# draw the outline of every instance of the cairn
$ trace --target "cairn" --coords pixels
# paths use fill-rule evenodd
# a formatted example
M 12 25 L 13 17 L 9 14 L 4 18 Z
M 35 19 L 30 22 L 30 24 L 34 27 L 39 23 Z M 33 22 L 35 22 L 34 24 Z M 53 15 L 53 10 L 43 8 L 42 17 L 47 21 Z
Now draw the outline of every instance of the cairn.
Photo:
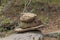
M 15 29 L 16 32 L 23 32 L 31 30 L 34 30 L 39 29 L 37 28 L 44 26 L 40 24 L 43 24 L 39 18 L 37 18 L 37 15 L 33 13 L 21 13 L 22 15 L 20 17 L 20 27 Z

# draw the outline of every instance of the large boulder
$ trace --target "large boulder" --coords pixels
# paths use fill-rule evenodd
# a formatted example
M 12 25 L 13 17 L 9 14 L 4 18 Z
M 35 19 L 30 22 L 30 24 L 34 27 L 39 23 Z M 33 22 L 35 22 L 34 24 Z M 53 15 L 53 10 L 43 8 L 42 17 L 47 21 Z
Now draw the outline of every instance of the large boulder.
M 30 22 L 34 19 L 35 19 L 37 15 L 33 13 L 20 13 L 23 14 L 20 18 L 20 21 L 26 22 Z

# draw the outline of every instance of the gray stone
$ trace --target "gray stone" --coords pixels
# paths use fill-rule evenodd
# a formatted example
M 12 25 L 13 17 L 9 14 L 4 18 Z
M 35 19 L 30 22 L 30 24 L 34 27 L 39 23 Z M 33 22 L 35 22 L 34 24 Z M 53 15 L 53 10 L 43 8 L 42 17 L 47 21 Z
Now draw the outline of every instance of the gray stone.
M 0 40 L 38 40 L 40 39 L 38 38 L 43 39 L 43 35 L 39 32 L 27 32 L 25 33 L 13 34 L 9 36 L 4 38 L 0 38 Z

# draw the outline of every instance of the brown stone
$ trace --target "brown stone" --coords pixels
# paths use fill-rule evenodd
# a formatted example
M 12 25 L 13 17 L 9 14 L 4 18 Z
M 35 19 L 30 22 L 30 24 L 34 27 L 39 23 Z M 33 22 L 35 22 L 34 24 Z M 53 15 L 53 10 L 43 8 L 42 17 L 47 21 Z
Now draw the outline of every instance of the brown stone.
M 37 19 L 33 20 L 33 21 L 28 23 L 22 22 L 20 24 L 20 28 L 26 29 L 29 28 L 38 26 L 42 24 L 42 22 L 38 19 Z

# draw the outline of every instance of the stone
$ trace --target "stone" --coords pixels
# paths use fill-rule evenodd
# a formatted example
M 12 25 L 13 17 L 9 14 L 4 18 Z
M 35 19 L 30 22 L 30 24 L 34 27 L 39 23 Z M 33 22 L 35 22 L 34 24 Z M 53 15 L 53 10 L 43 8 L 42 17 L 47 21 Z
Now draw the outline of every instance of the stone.
M 26 22 L 30 22 L 34 19 L 35 19 L 37 15 L 33 13 L 20 13 L 23 15 L 20 17 L 20 21 Z
M 25 29 L 21 28 L 15 28 L 14 31 L 18 33 L 21 32 L 25 32 L 33 30 L 37 30 L 39 28 L 44 27 L 44 25 L 39 25 L 39 26 L 28 28 Z M 40 30 L 39 29 L 39 31 L 40 31 Z
M 14 29 L 15 32 L 19 32 L 23 29 L 19 28 Z
M 30 23 L 20 22 L 20 28 L 26 29 L 29 28 L 38 26 L 42 24 L 41 20 L 40 19 L 36 19 L 31 22 Z
M 0 38 L 0 40 L 38 40 L 38 39 L 42 40 L 43 39 L 43 35 L 38 31 L 33 31 L 31 32 L 20 33 L 15 33 L 11 35 L 4 38 Z

